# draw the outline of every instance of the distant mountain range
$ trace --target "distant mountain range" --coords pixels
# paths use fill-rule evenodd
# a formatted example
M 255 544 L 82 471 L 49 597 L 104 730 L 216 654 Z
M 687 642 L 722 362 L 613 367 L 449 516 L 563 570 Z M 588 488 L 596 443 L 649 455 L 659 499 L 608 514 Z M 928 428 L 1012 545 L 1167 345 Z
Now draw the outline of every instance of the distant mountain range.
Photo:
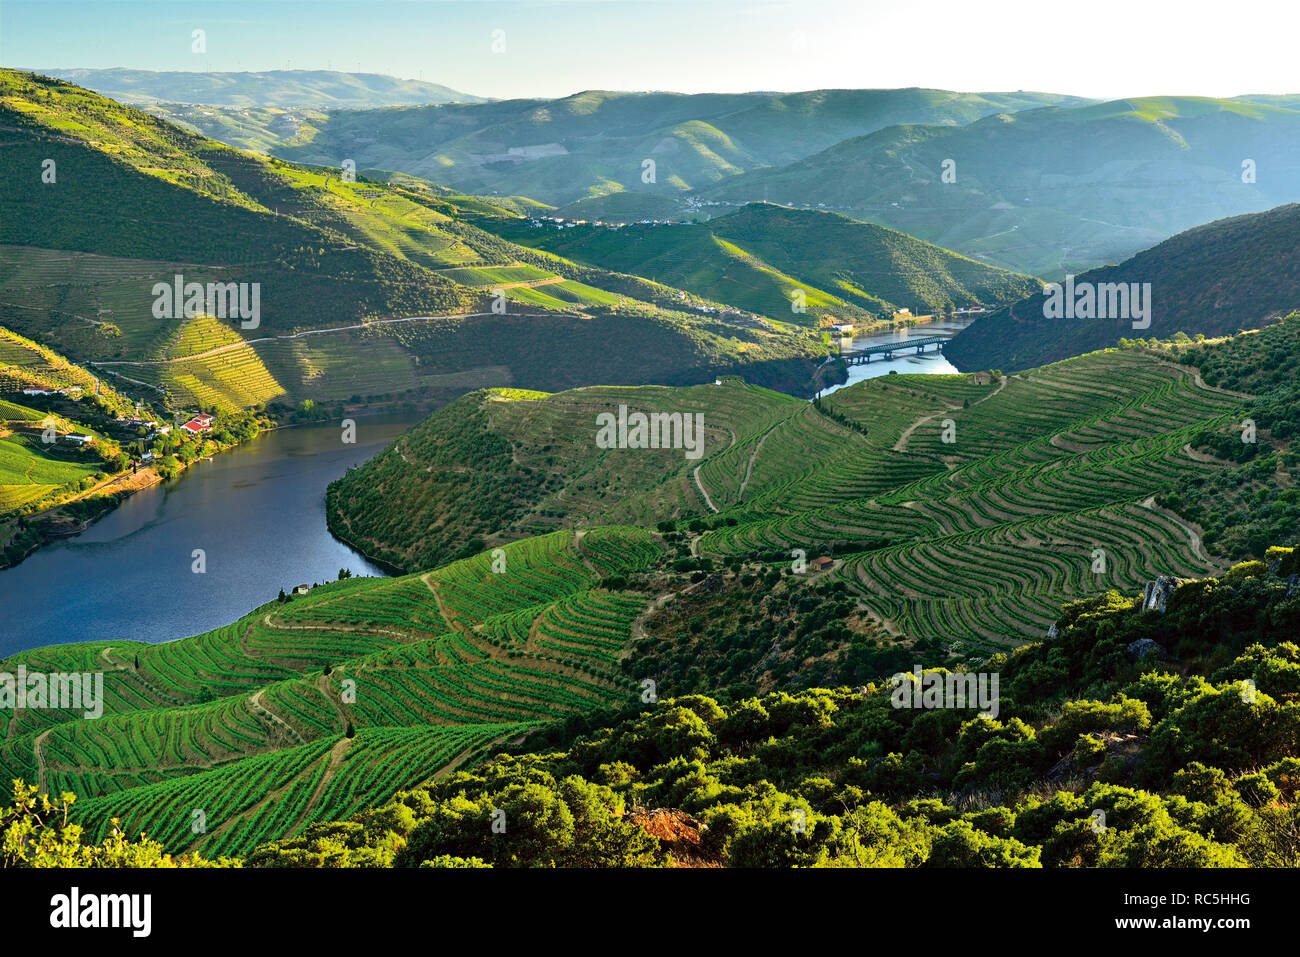
M 1131 321 L 1121 318 L 1047 318 L 1043 293 L 986 315 L 958 335 L 945 348 L 945 354 L 962 368 L 1021 370 L 1118 344 L 1120 339 L 1169 339 L 1179 333 L 1218 337 L 1257 327 L 1300 308 L 1300 271 L 1296 266 L 1296 253 L 1300 246 L 1300 205 L 1291 204 L 1262 213 L 1233 217 L 1191 229 L 1136 255 L 1121 264 L 1091 271 L 1074 278 L 1075 298 L 1103 284 L 1149 284 L 1150 325 L 1136 330 Z
M 1262 211 L 1300 198 L 1300 97 L 1223 100 L 1172 97 L 1135 99 L 1083 106 L 1054 107 L 988 117 L 965 126 L 906 125 L 850 140 L 785 166 L 747 172 L 700 191 L 703 199 L 742 203 L 766 197 L 775 202 L 818 205 L 885 225 L 985 261 L 1051 279 L 1101 264 L 1117 262 L 1182 230 L 1230 215 Z
M 472 193 L 527 197 L 554 206 L 566 217 L 628 222 L 651 220 L 696 221 L 757 201 L 826 210 L 889 227 L 995 266 L 1051 279 L 1118 262 L 1183 230 L 1223 217 L 1261 211 L 1300 199 L 1300 96 L 1148 97 L 1102 102 L 1040 93 L 966 93 L 905 89 L 692 95 L 590 91 L 564 98 L 287 115 L 275 109 L 160 108 L 167 117 L 225 142 L 310 164 L 336 166 L 349 157 L 363 167 L 407 172 Z
M 257 72 L 161 72 L 117 68 L 100 70 L 84 69 L 47 69 L 34 71 L 72 82 L 124 103 L 140 106 L 162 103 L 202 104 L 235 107 L 354 109 L 455 102 L 480 103 L 486 100 L 439 84 L 400 79 L 386 75 L 319 70 L 292 70 Z
M 677 199 L 683 193 L 753 169 L 792 163 L 842 141 L 901 123 L 961 125 L 992 114 L 1062 104 L 1077 105 L 1091 101 L 1040 93 L 964 93 L 919 89 L 894 90 L 826 90 L 800 93 L 684 94 L 589 91 L 554 100 L 532 99 L 387 110 L 304 115 L 287 124 L 276 115 L 249 109 L 248 115 L 219 111 L 174 111 L 170 116 L 230 145 L 264 150 L 297 162 L 333 166 L 350 157 L 361 167 L 404 171 L 474 193 L 521 194 L 554 205 L 625 190 Z

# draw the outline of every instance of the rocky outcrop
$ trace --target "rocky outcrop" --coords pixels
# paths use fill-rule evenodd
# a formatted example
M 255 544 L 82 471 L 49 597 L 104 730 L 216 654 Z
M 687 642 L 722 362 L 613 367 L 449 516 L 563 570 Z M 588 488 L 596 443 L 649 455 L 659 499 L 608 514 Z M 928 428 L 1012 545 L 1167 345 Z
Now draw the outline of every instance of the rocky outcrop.
M 1148 638 L 1144 638 L 1129 643 L 1125 648 L 1130 661 L 1140 661 L 1153 655 L 1161 660 L 1166 656 L 1163 647 L 1153 640 Z
M 706 826 L 699 820 L 678 809 L 649 809 L 635 805 L 628 814 L 628 819 L 660 842 L 660 846 L 672 854 L 673 867 L 720 867 L 721 863 L 704 854 L 702 847 L 702 834 Z
M 1163 614 L 1166 610 L 1168 599 L 1182 584 L 1186 583 L 1188 579 L 1165 576 L 1161 576 L 1145 585 L 1142 607 L 1142 611 L 1157 611 Z

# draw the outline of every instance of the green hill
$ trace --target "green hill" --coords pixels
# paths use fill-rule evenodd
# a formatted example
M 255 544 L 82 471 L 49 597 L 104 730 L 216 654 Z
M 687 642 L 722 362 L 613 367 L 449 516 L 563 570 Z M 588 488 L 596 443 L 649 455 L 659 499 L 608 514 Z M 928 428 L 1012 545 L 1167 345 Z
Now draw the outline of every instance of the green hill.
M 443 401 L 476 386 L 499 385 L 560 389 L 607 379 L 680 384 L 707 380 L 718 370 L 746 369 L 754 380 L 793 391 L 805 390 L 823 345 L 814 338 L 686 314 L 681 291 L 517 247 L 474 226 L 472 220 L 517 215 L 512 210 L 407 178 L 389 184 L 262 159 L 213 142 L 64 82 L 8 71 L 0 75 L 0 125 L 10 143 L 0 157 L 0 172 L 34 188 L 5 192 L 0 214 L 0 317 L 8 326 L 116 377 L 124 387 L 160 390 L 178 402 L 230 408 L 269 401 L 327 400 L 408 392 Z M 260 321 L 251 329 L 226 319 L 226 329 L 154 315 L 156 283 L 170 284 L 178 274 L 188 282 L 256 283 L 262 292 Z M 521 265 L 535 269 L 529 282 L 500 282 L 490 270 Z M 494 288 L 504 287 L 507 314 L 493 313 Z M 609 351 L 611 337 L 619 337 L 629 348 Z
M 556 100 L 530 99 L 372 111 L 307 112 L 287 119 L 277 110 L 180 109 L 167 114 L 220 141 L 313 165 L 336 166 L 347 157 L 360 166 L 403 171 L 474 193 L 529 196 L 557 207 L 588 197 L 626 191 L 671 197 L 747 170 L 790 163 L 844 140 L 899 123 L 963 124 L 991 114 L 1086 100 L 1039 93 L 961 93 L 913 88 L 898 90 L 827 90 L 793 93 L 693 94 L 586 91 Z M 655 161 L 653 182 L 644 181 L 646 159 Z
M 0 568 L 24 558 L 55 526 L 66 526 L 105 507 L 100 495 L 113 496 L 114 488 L 102 485 L 128 468 L 130 459 L 121 452 L 116 418 L 142 415 L 125 396 L 61 355 L 0 326 Z M 89 436 L 94 440 L 84 446 L 69 440 L 68 435 Z
M 1042 292 L 979 319 L 945 346 L 945 354 L 960 367 L 1022 369 L 1117 344 L 1123 339 L 1170 339 L 1178 333 L 1216 337 L 1255 327 L 1300 308 L 1300 276 L 1294 268 L 1294 252 L 1300 244 L 1300 205 L 1292 204 L 1261 213 L 1229 218 L 1191 229 L 1130 258 L 1120 265 L 1092 270 L 1075 278 L 1076 290 L 1108 284 L 1150 283 L 1150 326 L 1136 329 L 1130 319 L 1047 318 Z
M 128 832 L 146 830 L 171 848 L 193 847 L 209 854 L 246 853 L 262 841 L 295 832 L 315 820 L 350 814 L 568 713 L 627 705 L 640 691 L 616 666 L 625 632 L 646 602 L 642 596 L 599 586 L 603 580 L 632 573 L 653 560 L 661 548 L 646 531 L 610 528 L 540 537 L 427 574 L 395 579 L 352 579 L 318 587 L 305 597 L 268 604 L 231 626 L 191 639 L 154 646 L 129 640 L 51 647 L 8 658 L 11 667 L 64 672 L 90 669 L 105 673 L 102 715 L 86 717 L 83 709 L 21 709 L 2 718 L 9 741 L 0 752 L 5 774 L 92 798 L 78 804 L 76 817 L 93 832 L 108 833 L 110 816 L 121 817 Z M 202 811 L 206 827 L 194 830 L 195 810 Z
M 564 228 L 502 220 L 488 227 L 514 241 L 553 252 L 578 262 L 651 277 L 705 297 L 768 316 L 813 326 L 829 318 L 869 323 L 887 311 L 907 306 L 916 314 L 983 303 L 1004 302 L 1039 288 L 1035 280 L 993 268 L 896 232 L 829 213 L 755 204 L 703 224 L 656 224 L 619 227 L 580 225 Z M 797 291 L 803 291 L 806 312 L 796 314 L 792 307 Z
M 355 109 L 451 102 L 465 103 L 484 102 L 483 98 L 462 93 L 438 84 L 400 79 L 386 75 L 315 70 L 292 70 L 257 72 L 182 72 L 113 69 L 62 69 L 33 71 L 74 83 L 120 102 L 137 106 L 166 104 L 193 104 L 269 108 Z
M 499 543 L 589 521 L 647 526 L 708 509 L 694 474 L 702 459 L 688 459 L 681 449 L 645 449 L 640 455 L 594 447 L 596 417 L 624 405 L 633 411 L 704 415 L 704 456 L 710 456 L 733 442 L 757 438 L 780 418 L 803 406 L 798 400 L 729 378 L 721 386 L 705 385 L 688 389 L 595 387 L 554 394 L 491 390 L 467 396 L 434 414 L 372 460 L 330 486 L 326 511 L 334 535 L 398 568 L 428 568 Z
M 595 414 L 613 405 L 605 390 L 584 390 L 522 402 L 509 418 L 443 409 L 382 457 L 355 470 L 331 488 L 331 523 L 361 548 L 408 568 L 448 560 L 468 533 L 517 538 L 529 528 L 506 523 L 539 512 L 564 526 L 631 519 L 644 524 L 686 515 L 704 516 L 690 554 L 725 565 L 847 548 L 832 575 L 861 594 L 874 619 L 890 632 L 972 648 L 997 648 L 1043 634 L 1057 616 L 1062 601 L 1111 587 L 1133 589 L 1162 572 L 1204 576 L 1219 567 L 1180 518 L 1150 501 L 1179 483 L 1213 475 L 1215 467 L 1184 450 L 1194 438 L 1244 415 L 1241 398 L 1198 385 L 1183 367 L 1133 351 L 1101 353 L 1037 369 L 994 385 L 981 385 L 968 376 L 892 376 L 868 380 L 812 405 L 783 400 L 736 422 L 727 406 L 704 414 L 729 440 L 689 470 L 680 453 L 597 449 Z M 556 460 L 522 482 L 488 458 L 456 449 L 490 449 L 502 461 L 538 467 L 551 452 Z M 649 409 L 696 409 L 692 393 L 647 396 Z M 491 476 L 503 489 L 488 496 L 476 481 L 451 482 L 444 469 Z M 643 499 L 622 490 L 614 502 L 605 498 L 606 483 L 621 487 L 639 475 Z M 700 387 L 699 399 L 733 394 L 725 387 Z M 494 521 L 475 525 L 462 515 L 489 515 Z M 411 523 L 412 502 L 429 511 Z M 1098 572 L 1092 570 L 1096 550 L 1105 553 Z
M 1300 108 L 1293 97 L 1258 103 L 1248 98 L 1149 97 L 1082 106 L 1072 104 L 1000 113 L 960 126 L 906 124 L 847 140 L 783 166 L 751 171 L 696 191 L 700 200 L 743 204 L 761 200 L 826 208 L 893 228 L 988 263 L 1050 279 L 1123 259 L 1174 234 L 1221 217 L 1263 210 L 1300 199 Z M 1243 162 L 1254 161 L 1255 181 L 1243 182 Z

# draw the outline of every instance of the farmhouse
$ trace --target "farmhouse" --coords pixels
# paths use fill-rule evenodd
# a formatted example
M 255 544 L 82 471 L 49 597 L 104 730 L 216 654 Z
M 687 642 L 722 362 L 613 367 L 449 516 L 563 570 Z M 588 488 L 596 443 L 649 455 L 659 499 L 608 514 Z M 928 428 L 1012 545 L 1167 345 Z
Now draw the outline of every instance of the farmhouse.
M 822 571 L 828 569 L 833 566 L 834 560 L 829 557 L 823 556 L 812 560 L 809 564 L 810 568 L 815 571 Z
M 214 421 L 214 416 L 207 414 L 196 414 L 188 421 L 181 425 L 181 429 L 192 435 L 197 435 L 203 432 L 211 431 L 212 425 Z
M 95 436 L 72 433 L 62 436 L 63 441 L 80 446 L 92 445 L 95 441 Z
M 304 584 L 299 584 L 292 589 L 292 595 L 299 596 L 307 595 L 311 590 L 311 586 Z

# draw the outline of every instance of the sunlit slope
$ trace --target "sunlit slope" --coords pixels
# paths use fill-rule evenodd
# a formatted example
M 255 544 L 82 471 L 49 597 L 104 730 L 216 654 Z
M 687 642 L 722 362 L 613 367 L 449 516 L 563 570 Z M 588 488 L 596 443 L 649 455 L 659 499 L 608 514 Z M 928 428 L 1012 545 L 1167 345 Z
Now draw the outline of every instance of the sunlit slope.
M 330 486 L 326 508 L 334 534 L 400 568 L 433 567 L 496 543 L 584 523 L 598 515 L 599 521 L 649 526 L 693 512 L 708 511 L 695 468 L 717 470 L 714 460 L 725 450 L 744 446 L 782 417 L 805 407 L 801 401 L 729 378 L 720 384 L 681 389 L 658 387 L 593 387 L 552 394 L 496 390 L 469 395 L 433 415 L 368 463 Z M 621 406 L 631 413 L 660 413 L 699 416 L 703 426 L 702 445 L 691 458 L 685 448 L 609 449 L 596 447 L 599 415 L 618 415 Z M 733 468 L 729 480 L 738 486 L 744 474 Z
M 895 231 L 825 212 L 788 209 L 758 202 L 704 224 L 651 224 L 612 228 L 590 225 L 559 229 L 499 221 L 488 226 L 518 242 L 551 251 L 577 261 L 655 278 L 706 297 L 794 323 L 814 325 L 829 320 L 868 322 L 886 311 L 905 307 L 917 314 L 950 308 L 1011 301 L 1037 291 L 1040 284 L 1030 278 L 988 266 Z
M 103 672 L 103 716 L 87 720 L 75 710 L 21 710 L 2 717 L 7 742 L 0 754 L 5 773 L 103 800 L 78 803 L 78 818 L 98 833 L 108 828 L 108 815 L 122 816 L 127 831 L 146 829 L 173 849 L 202 848 L 211 853 L 243 853 L 259 842 L 367 806 L 545 721 L 575 712 L 631 704 L 639 690 L 616 666 L 634 619 L 648 597 L 601 587 L 602 581 L 643 568 L 661 549 L 649 533 L 631 528 L 595 528 L 531 539 L 426 574 L 394 579 L 352 579 L 319 588 L 286 604 L 272 602 L 228 628 L 158 646 L 126 640 L 51 647 L 13 656 L 4 667 L 55 672 Z M 203 810 L 207 831 L 192 831 L 193 810 Z
M 60 414 L 32 408 L 21 394 L 24 389 L 69 390 L 86 404 L 77 409 L 123 412 L 131 408 L 129 401 L 87 371 L 56 352 L 0 326 L 0 393 L 7 393 L 12 400 L 0 400 L 0 539 L 8 541 L 17 528 L 13 520 L 18 512 L 29 512 L 77 494 L 84 487 L 89 487 L 106 466 L 94 449 L 84 450 L 45 440 L 44 431 L 52 428 L 55 434 L 95 432 L 76 420 L 77 411 Z
M 1195 384 L 1190 373 L 1133 351 L 1097 354 L 1031 371 L 973 397 L 964 389 L 946 394 L 926 377 L 885 377 L 833 395 L 827 407 L 868 429 L 868 436 L 849 439 L 797 475 L 781 474 L 765 486 L 761 468 L 744 503 L 730 513 L 740 524 L 707 534 L 700 546 L 705 553 L 732 556 L 808 547 L 828 541 L 872 541 L 873 550 L 848 556 L 834 574 L 850 582 L 879 616 L 908 635 L 993 645 L 1040 636 L 1057 617 L 1063 601 L 1114 588 L 1130 592 L 1160 574 L 1204 576 L 1219 567 L 1200 547 L 1196 532 L 1150 499 L 1185 477 L 1210 474 L 1218 467 L 1188 453 L 1184 448 L 1202 429 L 1227 426 L 1241 407 L 1238 399 Z M 789 432 L 779 428 L 765 442 L 762 453 L 780 461 L 805 461 L 813 431 L 794 418 Z M 882 405 L 900 392 L 917 416 L 880 416 Z
M 1239 397 L 1197 384 L 1190 372 L 1145 352 L 1126 350 L 1093 354 L 987 384 L 968 376 L 887 376 L 844 389 L 815 405 L 757 395 L 758 405 L 726 412 L 730 385 L 658 396 L 656 408 L 687 409 L 714 395 L 704 419 L 725 424 L 729 434 L 692 465 L 666 452 L 597 449 L 594 413 L 613 404 L 603 389 L 498 404 L 513 416 L 493 416 L 486 401 L 469 417 L 436 416 L 413 434 L 429 444 L 425 449 L 401 444 L 337 483 L 331 491 L 331 521 L 337 528 L 365 530 L 359 546 L 399 562 L 448 560 L 473 528 L 491 540 L 528 532 L 530 513 L 564 525 L 590 522 L 599 514 L 642 523 L 700 515 L 707 528 L 691 550 L 724 561 L 788 562 L 795 549 L 814 556 L 835 549 L 843 560 L 833 569 L 889 628 L 915 640 L 936 639 L 980 648 L 1037 638 L 1055 620 L 1063 602 L 1114 588 L 1130 592 L 1158 574 L 1206 575 L 1221 567 L 1200 545 L 1197 531 L 1152 499 L 1188 479 L 1210 476 L 1225 466 L 1184 450 L 1202 431 L 1226 429 L 1243 414 Z M 496 450 L 496 465 L 455 452 L 463 443 Z M 476 513 L 497 519 L 473 525 Z

